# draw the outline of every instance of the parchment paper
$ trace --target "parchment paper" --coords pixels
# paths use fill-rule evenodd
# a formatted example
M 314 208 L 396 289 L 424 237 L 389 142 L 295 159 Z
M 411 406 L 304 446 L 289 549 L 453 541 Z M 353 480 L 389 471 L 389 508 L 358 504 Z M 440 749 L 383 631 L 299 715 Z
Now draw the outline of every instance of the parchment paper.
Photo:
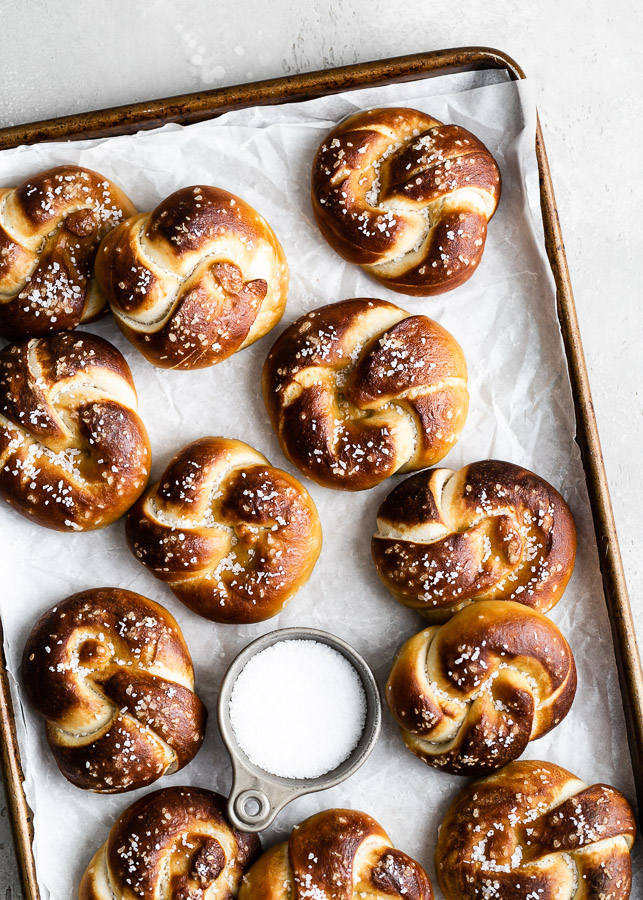
M 243 197 L 269 220 L 284 245 L 291 269 L 291 290 L 283 322 L 265 339 L 214 368 L 190 373 L 155 370 L 129 345 L 109 316 L 88 328 L 119 346 L 132 368 L 154 455 L 153 478 L 157 478 L 175 451 L 199 436 L 216 433 L 245 440 L 290 471 L 270 427 L 259 390 L 263 359 L 281 329 L 303 313 L 325 303 L 354 296 L 379 296 L 438 319 L 462 344 L 469 364 L 471 409 L 462 438 L 443 463 L 456 469 L 468 461 L 493 457 L 520 463 L 551 481 L 569 501 L 579 530 L 579 551 L 573 580 L 552 615 L 572 644 L 578 666 L 579 688 L 571 714 L 549 736 L 530 744 L 525 756 L 556 761 L 589 782 L 607 781 L 635 799 L 623 715 L 584 478 L 574 435 L 574 413 L 557 321 L 552 280 L 544 252 L 538 206 L 534 98 L 529 82 L 510 83 L 489 74 L 452 76 L 334 96 L 305 103 L 231 113 L 214 122 L 106 140 L 25 147 L 0 153 L 0 185 L 13 185 L 34 172 L 69 161 L 93 168 L 119 183 L 142 211 L 150 209 L 178 187 L 201 182 L 221 186 Z M 194 658 L 198 691 L 211 712 L 205 744 L 191 766 L 156 783 L 155 787 L 192 783 L 228 793 L 231 770 L 216 727 L 216 698 L 221 676 L 234 655 L 255 636 L 280 626 L 307 625 L 327 629 L 352 643 L 370 662 L 382 687 L 400 642 L 423 627 L 423 619 L 398 605 L 378 582 L 368 550 L 378 506 L 400 477 L 367 492 L 352 495 L 307 484 L 317 503 L 324 531 L 324 549 L 310 581 L 281 616 L 259 626 L 217 626 L 195 616 L 137 563 L 126 548 L 122 523 L 88 534 L 56 534 L 31 524 L 0 504 L 3 589 L 0 594 L 8 660 L 21 702 L 18 667 L 24 641 L 38 614 L 74 591 L 106 584 L 131 589 L 164 603 L 178 619 Z M 407 104 L 474 131 L 493 152 L 502 170 L 503 190 L 499 210 L 491 223 L 483 262 L 468 284 L 436 299 L 410 299 L 384 289 L 354 266 L 343 263 L 321 238 L 314 223 L 308 195 L 310 164 L 318 144 L 336 121 L 362 107 Z M 264 836 L 265 846 L 287 833 L 294 823 L 322 808 L 346 805 L 370 812 L 389 832 L 395 844 L 420 860 L 434 879 L 433 853 L 441 815 L 466 780 L 430 769 L 407 751 L 386 708 L 383 733 L 373 754 L 358 774 L 337 788 L 293 802 Z M 18 702 L 17 713 L 28 801 L 35 812 L 35 852 L 43 900 L 68 900 L 76 895 L 80 874 L 119 813 L 141 793 L 102 797 L 75 789 L 59 774 L 45 743 L 43 723 Z M 633 897 L 643 896 L 640 854 L 635 850 Z

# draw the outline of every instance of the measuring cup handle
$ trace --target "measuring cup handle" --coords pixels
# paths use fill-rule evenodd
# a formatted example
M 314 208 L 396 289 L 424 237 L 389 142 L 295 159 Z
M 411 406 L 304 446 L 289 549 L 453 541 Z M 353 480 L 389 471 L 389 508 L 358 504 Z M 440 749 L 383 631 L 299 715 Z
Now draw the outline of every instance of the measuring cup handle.
M 228 816 L 233 826 L 244 832 L 260 832 L 269 826 L 283 807 L 301 792 L 295 787 L 275 785 L 262 779 L 238 764 L 233 770 L 233 783 L 227 806 Z

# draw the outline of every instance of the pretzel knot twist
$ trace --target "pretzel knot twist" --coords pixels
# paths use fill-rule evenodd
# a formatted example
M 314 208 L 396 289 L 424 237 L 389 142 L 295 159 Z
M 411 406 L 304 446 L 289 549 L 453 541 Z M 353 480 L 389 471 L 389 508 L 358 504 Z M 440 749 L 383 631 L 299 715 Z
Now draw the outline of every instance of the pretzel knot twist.
M 431 884 L 425 871 L 415 860 L 393 847 L 388 836 L 376 821 L 364 813 L 353 810 L 329 809 L 312 816 L 294 828 L 288 842 L 276 845 L 263 854 L 244 878 L 239 894 L 239 900 L 279 900 L 286 896 L 296 900 L 308 898 L 332 898 L 336 900 L 356 900 L 366 897 L 370 900 L 434 900 Z
M 520 756 L 529 742 L 547 733 L 563 719 L 572 705 L 576 688 L 576 669 L 570 646 L 554 623 L 538 612 L 511 601 L 482 601 L 462 609 L 445 624 L 428 628 L 408 640 L 399 651 L 386 685 L 386 699 L 408 748 L 428 764 L 454 774 L 477 775 L 492 771 Z
M 117 898 L 135 898 L 143 900 L 228 900 L 236 897 L 244 871 L 260 853 L 261 845 L 258 836 L 237 831 L 229 824 L 225 812 L 226 800 L 220 795 L 204 789 L 189 787 L 173 787 L 151 792 L 127 808 L 111 829 L 107 839 L 94 856 L 84 874 L 80 885 L 79 900 L 113 900 Z
M 119 518 L 131 506 L 146 485 L 150 464 L 150 448 L 146 430 L 136 411 L 137 399 L 131 372 L 120 352 L 106 341 L 89 333 L 65 333 L 6 347 L 0 354 L 0 495 L 19 512 L 43 526 L 62 531 L 81 531 L 104 527 Z
M 440 622 L 471 601 L 486 599 L 513 600 L 545 613 L 558 602 L 572 574 L 576 550 L 576 531 L 570 509 L 557 491 L 542 478 L 514 464 L 489 459 L 470 464 L 456 472 L 444 468 L 420 473 L 399 484 L 386 498 L 378 511 L 377 530 L 372 539 L 372 554 L 379 577 L 400 603 L 418 610 L 431 622 Z
M 546 900 L 625 900 L 630 897 L 631 881 L 630 851 L 636 834 L 635 820 L 629 804 L 620 792 L 603 784 L 588 786 L 564 769 L 551 763 L 536 761 L 512 762 L 500 771 L 468 786 L 459 794 L 447 812 L 440 829 L 435 856 L 438 879 L 446 900 L 514 900 L 518 898 Z
M 421 468 L 439 461 L 458 439 L 468 412 L 467 372 L 463 352 L 451 334 L 426 316 L 412 316 L 393 304 L 381 300 L 351 299 L 322 307 L 300 318 L 282 333 L 266 359 L 263 372 L 263 388 L 266 407 L 284 453 L 306 476 L 324 486 L 349 490 L 360 490 L 372 487 L 394 473 Z
M 245 623 L 261 621 L 277 614 L 308 579 L 321 550 L 321 526 L 314 502 L 303 486 L 289 474 L 270 465 L 264 456 L 242 441 L 208 437 L 195 441 L 178 452 L 158 482 L 148 490 L 128 515 L 126 530 L 130 550 L 157 578 L 168 583 L 177 598 L 199 615 L 222 623 Z
M 105 239 L 96 258 L 96 274 L 118 324 L 125 335 L 149 361 L 160 368 L 195 369 L 215 365 L 264 336 L 280 319 L 287 299 L 288 269 L 283 249 L 267 222 L 249 205 L 236 196 L 218 188 L 204 185 L 182 188 L 163 200 L 154 211 L 128 219 Z
M 118 187 L 97 172 L 67 164 L 34 175 L 16 187 L 0 189 L 0 335 L 14 339 L 73 329 L 81 323 L 93 320 L 103 312 L 106 302 L 93 277 L 93 264 L 100 241 L 110 229 L 135 212 L 133 205 Z
M 448 125 L 408 107 L 362 111 L 344 120 L 326 137 L 314 160 L 312 178 L 312 204 L 318 226 L 329 244 L 347 261 L 361 265 L 364 270 L 391 289 L 404 293 L 426 296 L 449 291 L 469 279 L 482 259 L 489 219 L 493 218 L 500 196 L 500 173 L 491 153 L 474 135 L 457 125 Z
M 164 608 L 140 595 L 125 590 L 106 588 L 76 593 L 46 612 L 36 623 L 26 643 L 23 655 L 23 673 L 25 686 L 35 709 L 46 721 L 46 736 L 58 767 L 68 780 L 80 788 L 102 793 L 114 793 L 137 789 L 188 764 L 202 745 L 207 712 L 194 691 L 194 676 L 191 659 L 178 624 Z

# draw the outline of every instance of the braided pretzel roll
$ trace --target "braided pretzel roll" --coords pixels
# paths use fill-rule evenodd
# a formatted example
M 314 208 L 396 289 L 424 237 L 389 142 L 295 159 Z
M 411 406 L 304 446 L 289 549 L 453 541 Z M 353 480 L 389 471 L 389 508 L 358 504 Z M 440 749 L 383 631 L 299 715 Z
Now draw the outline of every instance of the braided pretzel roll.
M 147 432 L 136 411 L 137 399 L 131 372 L 120 352 L 105 340 L 89 333 L 65 333 L 6 347 L 0 354 L 0 495 L 19 512 L 43 526 L 62 531 L 84 531 L 104 527 L 123 515 L 144 489 L 149 472 L 151 454 Z
M 93 278 L 92 270 L 99 243 L 106 233 L 125 218 L 135 213 L 135 208 L 119 188 L 97 172 L 71 165 L 64 165 L 36 174 L 15 188 L 0 188 L 0 333 L 10 340 L 73 329 L 81 323 L 92 321 L 104 311 L 106 303 Z
M 426 467 L 442 459 L 458 439 L 468 412 L 467 371 L 462 350 L 450 333 L 426 316 L 413 316 L 392 304 L 381 300 L 351 299 L 321 307 L 295 321 L 277 340 L 263 366 L 263 388 L 266 407 L 285 456 L 309 478 L 327 487 L 356 491 L 372 487 L 394 473 Z
M 572 574 L 576 550 L 576 532 L 572 514 L 560 494 L 542 478 L 514 464 L 490 459 L 470 464 L 456 472 L 443 468 L 422 472 L 402 482 L 386 498 L 378 511 L 377 530 L 372 539 L 372 554 L 379 577 L 400 603 L 416 609 L 431 622 L 441 622 L 471 601 L 487 599 L 513 600 L 545 613 L 558 602 Z
M 283 250 L 269 224 L 243 200 L 219 188 L 202 185 L 182 188 L 163 200 L 154 211 L 130 218 L 111 233 L 102 244 L 96 261 L 96 273 L 120 329 L 149 362 L 159 367 L 190 370 L 213 366 L 264 336 L 281 318 L 287 298 L 288 269 Z
M 110 830 L 108 838 L 93 857 L 82 878 L 78 900 L 207 900 L 231 900 L 236 897 L 244 873 L 261 851 L 259 837 L 236 830 L 229 823 L 225 813 L 226 801 L 221 795 L 204 789 L 191 787 L 173 787 L 150 792 L 127 808 Z
M 207 712 L 194 691 L 194 675 L 191 658 L 179 627 L 169 612 L 155 602 L 133 592 L 112 588 L 100 588 L 76 593 L 46 612 L 36 623 L 25 645 L 22 667 L 24 684 L 34 708 L 46 721 L 46 736 L 61 774 L 78 787 L 102 793 L 114 793 L 137 789 L 190 763 L 203 741 Z
M 312 171 L 312 206 L 320 231 L 333 249 L 349 262 L 357 264 L 389 288 L 407 294 L 426 296 L 449 291 L 469 279 L 482 259 L 488 224 L 496 209 L 500 195 L 500 172 L 490 152 L 473 134 L 456 125 L 446 125 L 417 110 L 405 108 L 372 109 L 350 116 L 330 132 L 317 152 Z
M 347 809 L 328 809 L 310 817 L 294 828 L 288 841 L 274 846 L 263 854 L 246 875 L 239 891 L 239 900 L 305 900 L 309 898 L 340 900 L 392 900 L 433 900 L 432 888 L 427 874 L 417 862 L 392 846 L 390 839 L 378 823 L 365 813 Z
M 440 829 L 435 856 L 438 879 L 446 900 L 571 900 L 626 900 L 630 897 L 631 873 L 630 851 L 636 834 L 635 819 L 628 803 L 620 792 L 603 784 L 588 786 L 564 769 L 549 762 L 523 761 L 511 763 L 496 773 L 469 785 L 457 797 L 447 812 Z
M 386 688 L 386 699 L 408 748 L 427 764 L 454 774 L 479 775 L 492 771 L 520 756 L 529 742 L 546 734 L 564 718 L 572 705 L 576 688 L 576 669 L 571 649 L 556 625 L 542 614 L 512 601 L 482 601 L 463 608 L 445 624 L 428 628 L 408 640 L 397 654 Z
M 321 526 L 314 502 L 303 486 L 289 474 L 271 466 L 265 457 L 241 441 L 208 436 L 191 443 L 177 453 L 158 482 L 147 490 L 128 515 L 126 530 L 129 549 L 152 574 L 168 584 L 178 599 L 199 615 L 221 623 L 249 623 L 261 621 L 279 613 L 299 589 L 306 583 L 319 556 L 322 540 Z

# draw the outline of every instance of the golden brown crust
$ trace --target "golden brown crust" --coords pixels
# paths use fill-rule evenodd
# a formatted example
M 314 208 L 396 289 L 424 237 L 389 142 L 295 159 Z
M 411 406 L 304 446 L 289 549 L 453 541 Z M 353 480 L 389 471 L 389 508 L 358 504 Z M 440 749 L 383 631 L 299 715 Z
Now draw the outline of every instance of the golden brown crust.
M 120 328 L 149 362 L 162 368 L 196 369 L 214 365 L 262 337 L 280 320 L 286 302 L 288 283 L 288 269 L 283 250 L 269 224 L 243 200 L 219 188 L 201 185 L 180 189 L 162 201 L 154 211 L 130 218 L 106 237 L 97 255 L 96 274 Z
M 387 835 L 378 823 L 365 813 L 343 809 L 329 809 L 312 816 L 293 829 L 289 841 L 268 850 L 247 873 L 239 892 L 239 900 L 305 900 L 309 898 L 332 898 L 336 900 L 358 900 L 362 896 L 372 900 L 432 900 L 433 894 L 429 878 L 421 866 L 407 855 L 393 847 Z
M 191 761 L 203 742 L 207 711 L 194 691 L 194 675 L 191 659 L 178 624 L 165 608 L 138 594 L 114 588 L 101 588 L 76 593 L 43 614 L 31 631 L 23 652 L 22 673 L 24 686 L 36 711 L 45 719 L 48 742 L 60 771 L 77 787 L 102 793 L 114 793 L 132 790 L 151 784 L 164 774 L 178 770 Z
M 257 835 L 241 833 L 227 822 L 225 798 L 208 790 L 191 787 L 172 787 L 148 793 L 130 806 L 114 824 L 106 841 L 97 852 L 85 872 L 80 885 L 79 900 L 201 900 L 231 900 L 236 897 L 243 873 L 260 853 L 261 845 Z
M 100 337 L 81 332 L 58 334 L 6 347 L 0 354 L 0 495 L 22 514 L 41 525 L 61 531 L 83 531 L 104 527 L 123 515 L 144 489 L 149 472 L 151 454 L 147 432 L 137 413 L 137 398 L 129 367 L 117 349 Z
M 500 195 L 500 172 L 490 152 L 473 134 L 456 125 L 445 125 L 420 111 L 407 108 L 388 108 L 363 111 L 345 119 L 328 135 L 316 153 L 312 173 L 312 207 L 322 235 L 343 258 L 358 265 L 389 288 L 407 294 L 427 296 L 449 291 L 469 279 L 482 259 L 488 223 L 495 211 Z
M 72 165 L 62 165 L 34 175 L 16 187 L 0 189 L 0 334 L 14 340 L 73 329 L 81 323 L 93 320 L 103 312 L 106 302 L 94 281 L 93 264 L 100 241 L 110 229 L 135 212 L 133 205 L 118 187 L 97 172 Z
M 614 788 L 600 784 L 589 787 L 562 768 L 551 763 L 536 761 L 513 762 L 491 776 L 471 784 L 459 794 L 447 812 L 440 829 L 435 858 L 438 879 L 446 900 L 524 900 L 532 897 L 545 900 L 625 900 L 630 897 L 631 875 L 630 851 L 636 832 L 634 816 L 626 799 Z
M 128 515 L 126 530 L 129 549 L 157 578 L 168 583 L 175 595 L 197 614 L 221 623 L 246 623 L 262 621 L 279 613 L 309 577 L 319 555 L 322 539 L 321 526 L 314 502 L 303 486 L 289 474 L 271 466 L 261 454 L 241 441 L 207 436 L 188 445 L 173 458 L 160 480 L 144 494 Z
M 324 306 L 298 319 L 282 333 L 267 357 L 263 371 L 263 390 L 266 407 L 285 456 L 309 478 L 327 487 L 349 490 L 369 489 L 397 471 L 412 470 L 434 464 L 446 455 L 460 435 L 468 411 L 467 372 L 462 350 L 450 333 L 426 316 L 413 316 L 391 303 L 374 299 L 351 299 Z
M 576 531 L 571 512 L 561 495 L 542 478 L 514 464 L 495 460 L 485 460 L 468 465 L 458 471 L 439 469 L 419 473 L 401 483 L 388 495 L 378 511 L 377 530 L 372 540 L 372 554 L 379 577 L 400 603 L 418 610 L 431 622 L 441 622 L 471 601 L 486 599 L 513 600 L 545 613 L 558 602 L 571 576 L 576 554 Z
M 428 628 L 408 640 L 399 651 L 386 685 L 386 700 L 409 749 L 430 765 L 454 774 L 480 775 L 497 769 L 521 755 L 529 742 L 547 733 L 567 715 L 574 698 L 576 687 L 576 669 L 571 649 L 556 625 L 540 613 L 512 601 L 481 601 L 461 609 L 446 624 Z

